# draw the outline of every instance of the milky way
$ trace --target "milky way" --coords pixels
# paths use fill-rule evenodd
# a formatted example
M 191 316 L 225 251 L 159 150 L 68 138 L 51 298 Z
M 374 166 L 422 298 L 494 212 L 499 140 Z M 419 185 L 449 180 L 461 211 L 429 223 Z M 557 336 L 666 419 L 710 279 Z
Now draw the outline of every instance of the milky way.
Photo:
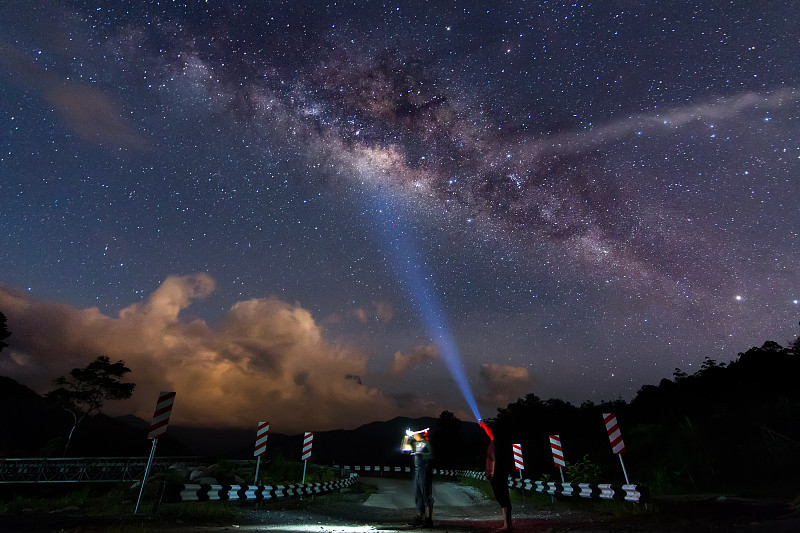
M 706 357 L 724 361 L 765 340 L 787 343 L 796 334 L 800 295 L 798 250 L 800 178 L 798 44 L 788 2 L 688 6 L 680 1 L 641 6 L 622 1 L 593 4 L 515 1 L 492 7 L 480 2 L 330 2 L 176 5 L 74 2 L 69 8 L 11 3 L 1 9 L 3 155 L 0 160 L 4 212 L 0 282 L 31 297 L 81 308 L 95 306 L 109 317 L 152 294 L 169 275 L 209 274 L 217 288 L 181 307 L 182 318 L 223 324 L 236 302 L 273 297 L 309 310 L 331 344 L 344 343 L 365 357 L 357 380 L 402 408 L 464 410 L 413 305 L 387 231 L 400 233 L 416 246 L 409 263 L 423 274 L 443 306 L 471 378 L 489 410 L 528 392 L 575 401 L 630 397 L 642 384 L 669 377 L 676 366 L 689 371 Z M 8 374 L 29 375 L 9 363 L 1 367 Z

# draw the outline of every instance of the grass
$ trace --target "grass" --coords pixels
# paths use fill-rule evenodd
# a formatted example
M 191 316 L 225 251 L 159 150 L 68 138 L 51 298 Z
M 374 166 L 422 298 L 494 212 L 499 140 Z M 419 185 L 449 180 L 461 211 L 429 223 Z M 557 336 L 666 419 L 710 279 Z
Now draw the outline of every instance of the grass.
M 122 512 L 125 507 L 124 501 L 128 498 L 128 485 L 115 485 L 110 488 L 108 484 L 89 485 L 85 484 L 70 484 L 72 485 L 48 486 L 30 485 L 14 488 L 5 492 L 0 499 L 0 516 L 22 513 L 52 513 L 75 508 L 86 509 L 91 513 L 97 513 L 99 509 L 105 512 L 117 513 Z
M 474 488 L 478 490 L 488 499 L 493 499 L 493 494 L 491 488 L 488 482 L 484 480 L 481 480 L 465 476 L 458 479 L 458 485 L 461 486 Z
M 136 516 L 134 512 L 139 495 L 140 485 L 128 482 L 112 484 L 106 483 L 39 484 L 19 485 L 0 487 L 0 519 L 24 518 L 33 520 L 43 516 L 78 517 L 120 519 L 141 517 L 145 519 L 151 515 L 161 481 L 184 483 L 183 478 L 169 472 L 147 480 Z M 157 512 L 158 519 L 185 521 L 191 523 L 205 522 L 218 523 L 231 520 L 244 509 L 252 509 L 255 502 L 186 502 L 160 505 Z M 367 483 L 355 483 L 348 488 L 316 500 L 316 504 L 329 505 L 357 495 L 364 499 L 378 490 Z M 305 483 L 333 481 L 336 477 L 334 472 L 329 469 L 309 464 Z M 287 507 L 305 507 L 315 502 L 314 496 L 303 499 L 284 499 L 273 502 L 255 503 L 256 508 Z M 221 483 L 232 483 L 235 476 L 246 474 L 233 465 L 222 464 L 215 472 Z M 284 464 L 281 468 L 283 472 L 297 478 L 287 482 L 277 481 L 273 471 L 269 473 L 269 485 L 300 483 L 299 471 Z

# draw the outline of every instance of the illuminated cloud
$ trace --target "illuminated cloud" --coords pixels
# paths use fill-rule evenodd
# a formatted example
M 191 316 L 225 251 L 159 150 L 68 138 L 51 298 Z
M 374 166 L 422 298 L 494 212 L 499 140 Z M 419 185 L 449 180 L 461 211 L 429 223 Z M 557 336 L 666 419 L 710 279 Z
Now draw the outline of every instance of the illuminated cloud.
M 514 401 L 525 394 L 532 381 L 527 368 L 496 364 L 482 364 L 480 374 L 487 386 L 487 392 L 479 398 L 481 402 L 493 406 L 502 406 Z
M 377 302 L 375 308 L 375 313 L 376 317 L 379 321 L 383 323 L 387 323 L 391 322 L 394 317 L 394 308 L 390 303 L 386 302 Z
M 422 345 L 414 348 L 411 353 L 405 354 L 399 351 L 394 353 L 394 358 L 392 367 L 389 372 L 389 378 L 396 379 L 402 376 L 410 370 L 428 361 L 435 359 L 439 357 L 439 351 L 435 345 Z
M 385 396 L 380 390 L 362 384 L 362 378 L 367 372 L 367 356 L 353 348 L 329 342 L 308 310 L 269 297 L 234 303 L 219 326 L 212 327 L 202 320 L 181 320 L 180 313 L 196 299 L 208 296 L 214 289 L 214 280 L 206 274 L 169 278 L 144 301 L 123 309 L 117 318 L 107 317 L 94 308 L 81 310 L 65 305 L 34 301 L 5 287 L 0 288 L 0 307 L 6 315 L 12 335 L 8 347 L 0 355 L 0 374 L 12 377 L 42 393 L 51 389 L 53 379 L 104 354 L 115 360 L 123 360 L 132 371 L 129 379 L 137 385 L 132 399 L 107 405 L 108 414 L 133 413 L 146 420 L 150 419 L 159 390 L 177 391 L 173 422 L 185 425 L 247 427 L 266 416 L 279 431 L 321 430 L 355 426 L 368 421 L 390 418 L 402 414 L 413 416 L 434 414 L 422 402 L 405 399 L 402 413 L 396 401 Z M 409 357 L 413 360 L 432 356 L 423 350 Z
M 372 303 L 368 308 L 356 308 L 353 312 L 354 315 L 359 322 L 364 324 L 368 322 L 372 319 L 384 324 L 391 322 L 394 317 L 394 307 L 388 302 L 381 301 Z
M 368 315 L 366 310 L 362 308 L 357 308 L 353 312 L 357 320 L 362 323 L 367 323 L 369 319 Z

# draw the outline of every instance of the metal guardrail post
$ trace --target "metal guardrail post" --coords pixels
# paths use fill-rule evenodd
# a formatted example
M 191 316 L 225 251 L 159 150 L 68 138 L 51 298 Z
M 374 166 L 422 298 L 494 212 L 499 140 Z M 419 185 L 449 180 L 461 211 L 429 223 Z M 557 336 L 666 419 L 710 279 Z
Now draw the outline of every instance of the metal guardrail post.
M 146 465 L 146 458 L 130 457 L 98 457 L 94 458 L 0 458 L 0 484 L 45 483 L 96 482 L 131 481 L 141 478 Z M 165 457 L 154 461 L 154 469 L 158 471 L 163 470 L 173 463 L 199 462 L 200 458 L 194 457 Z
M 151 516 L 156 516 L 158 512 L 161 503 L 163 499 L 166 488 L 166 482 L 162 481 L 159 485 L 157 490 L 157 494 L 152 507 L 151 512 Z

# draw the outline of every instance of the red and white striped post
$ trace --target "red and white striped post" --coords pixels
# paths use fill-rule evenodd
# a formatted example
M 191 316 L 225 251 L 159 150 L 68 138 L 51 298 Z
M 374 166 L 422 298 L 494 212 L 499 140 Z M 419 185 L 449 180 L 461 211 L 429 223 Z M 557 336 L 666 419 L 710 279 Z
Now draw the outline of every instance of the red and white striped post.
M 255 472 L 254 485 L 258 485 L 257 481 L 260 466 L 261 458 L 266 452 L 266 445 L 268 437 L 269 427 L 269 422 L 259 422 L 257 428 L 257 433 L 255 445 L 254 454 L 257 458 L 257 463 Z
M 173 406 L 176 392 L 160 392 L 148 434 L 148 438 L 152 440 L 152 446 L 150 456 L 144 474 L 137 503 L 134 512 L 136 515 L 139 506 L 145 483 L 146 483 L 154 456 L 158 439 L 162 437 L 166 431 Z
M 176 392 L 161 392 L 159 395 L 149 431 L 148 438 L 153 439 L 155 445 L 155 440 L 161 437 L 166 431 L 173 406 Z
M 625 479 L 627 484 L 630 484 L 624 462 L 621 454 L 625 452 L 625 447 L 617 421 L 616 417 L 614 413 L 604 413 L 603 415 L 604 421 L 611 445 L 613 453 L 619 457 Z
M 313 443 L 313 432 L 305 432 L 304 435 L 302 451 L 301 459 L 304 463 L 303 476 L 303 480 L 302 482 L 304 485 L 305 481 L 306 469 L 307 463 L 311 456 L 311 451 Z
M 515 467 L 519 472 L 519 476 L 521 480 L 523 476 L 524 464 L 523 460 L 521 444 L 520 443 L 512 444 L 512 450 L 515 466 Z
M 549 438 L 552 453 L 555 466 L 559 469 L 560 474 L 563 484 L 565 481 L 563 472 L 563 468 L 565 467 L 565 460 L 561 443 L 559 435 L 550 435 Z

